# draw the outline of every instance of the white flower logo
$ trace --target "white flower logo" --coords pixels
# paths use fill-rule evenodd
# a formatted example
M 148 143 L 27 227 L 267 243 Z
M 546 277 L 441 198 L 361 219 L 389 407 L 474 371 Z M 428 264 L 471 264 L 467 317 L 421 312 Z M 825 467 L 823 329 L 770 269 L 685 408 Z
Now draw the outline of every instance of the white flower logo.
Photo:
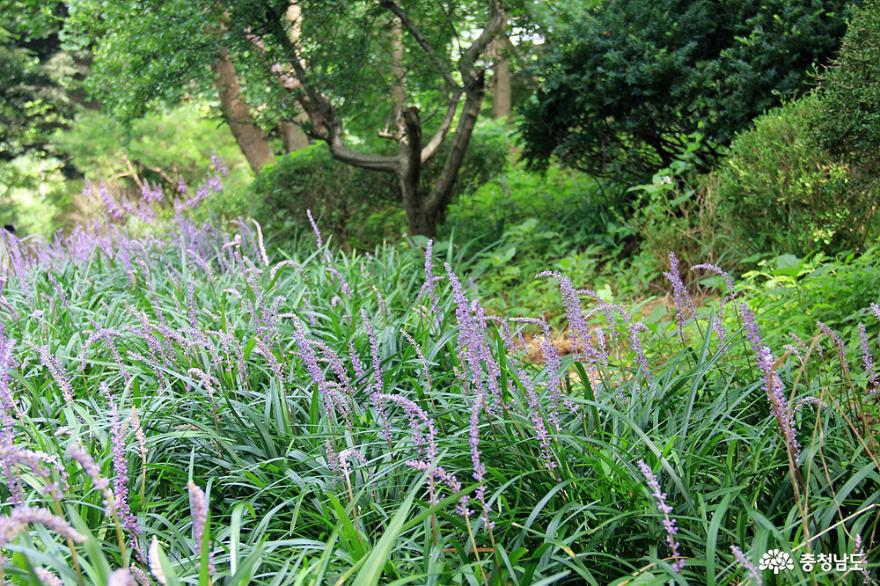
M 779 574 L 782 570 L 790 571 L 794 568 L 794 563 L 790 555 L 786 552 L 776 549 L 772 549 L 763 554 L 758 565 L 760 570 L 772 570 L 774 575 Z

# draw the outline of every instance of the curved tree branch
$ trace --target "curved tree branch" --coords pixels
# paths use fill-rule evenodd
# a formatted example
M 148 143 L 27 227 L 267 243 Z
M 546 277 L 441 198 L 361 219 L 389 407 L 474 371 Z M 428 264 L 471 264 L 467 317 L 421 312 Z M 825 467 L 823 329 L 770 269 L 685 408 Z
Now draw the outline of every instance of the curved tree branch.
M 316 132 L 316 136 L 326 142 L 333 157 L 339 161 L 359 167 L 379 171 L 397 173 L 399 165 L 397 157 L 373 155 L 355 151 L 344 145 L 342 123 L 336 114 L 329 96 L 318 91 L 308 83 L 306 69 L 296 47 L 282 24 L 283 16 L 275 15 L 267 19 L 270 34 L 281 47 L 285 55 L 293 77 L 297 83 L 297 98 Z

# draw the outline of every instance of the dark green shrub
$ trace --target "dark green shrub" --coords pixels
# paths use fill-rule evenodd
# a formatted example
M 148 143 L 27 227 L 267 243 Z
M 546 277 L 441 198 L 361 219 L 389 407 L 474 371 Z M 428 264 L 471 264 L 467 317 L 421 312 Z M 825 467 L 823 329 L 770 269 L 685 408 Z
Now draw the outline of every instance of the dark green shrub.
M 398 237 L 405 227 L 397 180 L 393 175 L 357 168 L 334 160 L 324 144 L 317 144 L 281 158 L 263 169 L 252 185 L 254 214 L 260 221 L 280 230 L 282 238 L 306 227 L 306 209 L 320 219 L 321 226 L 333 235 L 338 243 L 357 248 L 371 248 L 385 238 Z M 492 123 L 477 127 L 456 184 L 456 194 L 475 189 L 487 181 L 504 167 L 508 146 L 505 129 Z M 439 166 L 445 155 L 441 152 L 425 166 L 422 178 L 425 189 L 435 181 L 441 170 Z
M 729 239 L 723 246 L 734 251 L 741 257 L 764 252 L 787 252 L 800 255 L 817 250 L 832 252 L 853 248 L 863 242 L 877 206 L 877 194 L 852 181 L 850 165 L 836 161 L 812 139 L 808 123 L 816 115 L 817 96 L 809 96 L 766 113 L 756 120 L 754 129 L 740 134 L 732 143 L 729 154 L 716 171 L 705 179 L 707 192 L 706 203 L 719 237 Z
M 828 151 L 857 166 L 867 174 L 875 176 L 880 174 L 880 1 L 869 0 L 855 14 L 845 36 L 839 57 L 823 76 L 819 92 L 821 101 L 812 120 L 812 126 L 818 142 Z
M 541 167 L 554 155 L 566 164 L 596 175 L 638 182 L 648 180 L 656 170 L 669 165 L 686 146 L 687 138 L 700 131 L 706 138 L 698 155 L 704 169 L 718 157 L 718 144 L 727 144 L 739 130 L 748 127 L 756 115 L 801 92 L 809 82 L 808 70 L 832 57 L 844 32 L 849 0 L 613 0 L 599 3 L 590 15 L 548 37 L 548 53 L 539 66 L 541 87 L 525 108 L 522 128 L 528 160 Z

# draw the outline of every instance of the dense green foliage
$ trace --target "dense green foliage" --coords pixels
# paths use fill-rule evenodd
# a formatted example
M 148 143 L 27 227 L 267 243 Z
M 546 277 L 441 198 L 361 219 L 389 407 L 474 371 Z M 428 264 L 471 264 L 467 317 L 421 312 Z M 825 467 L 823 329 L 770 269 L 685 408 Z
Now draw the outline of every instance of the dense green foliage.
M 578 583 L 605 584 L 637 578 L 642 582 L 741 583 L 748 572 L 731 556 L 730 545 L 740 546 L 754 565 L 767 548 L 794 549 L 810 537 L 812 551 L 852 553 L 859 535 L 870 560 L 876 559 L 872 536 L 880 484 L 873 412 L 855 346 L 844 370 L 833 352 L 802 347 L 779 366 L 805 453 L 793 468 L 735 314 L 728 305 L 725 341 L 707 333 L 718 307 L 704 308 L 679 339 L 670 323 L 660 321 L 643 334 L 650 372 L 639 369 L 627 342 L 624 317 L 607 322 L 595 302 L 587 308 L 591 327 L 620 333 L 605 366 L 567 355 L 558 372 L 523 360 L 525 348 L 504 341 L 503 328 L 487 327 L 488 356 L 500 368 L 499 395 L 483 397 L 496 410 L 483 412 L 475 384 L 491 384 L 493 370 L 487 363 L 468 371 L 463 319 L 448 280 L 438 285 L 439 307 L 432 313 L 420 254 L 385 247 L 368 256 L 329 254 L 309 248 L 263 259 L 257 234 L 244 224 L 236 239 L 183 224 L 177 233 L 139 246 L 117 232 L 114 245 L 75 246 L 42 267 L 23 265 L 4 293 L 4 336 L 18 340 L 8 372 L 15 410 L 14 445 L 54 456 L 70 480 L 58 503 L 38 492 L 57 472 L 26 473 L 28 503 L 53 508 L 85 538 L 77 556 L 88 581 L 102 584 L 126 556 L 147 571 L 127 539 L 116 540 L 114 515 L 102 513 L 102 494 L 69 456 L 69 446 L 79 444 L 98 461 L 98 474 L 115 481 L 120 473 L 113 446 L 123 442 L 130 505 L 142 532 L 133 539 L 169 582 L 321 584 L 353 579 L 358 584 L 414 580 L 430 584 Z M 32 567 L 46 567 L 72 585 L 77 577 L 68 547 L 46 530 L 19 539 L 5 566 L 6 575 L 27 584 Z M 685 570 L 675 579 L 660 514 L 636 462 L 644 459 L 658 476 L 675 521 Z M 435 433 L 438 463 L 463 482 L 459 494 L 436 484 L 440 503 L 431 507 L 425 475 L 405 463 L 425 457 L 421 447 Z M 370 399 L 377 383 L 383 393 L 405 397 L 424 410 L 434 427 L 411 421 L 397 403 L 384 403 L 392 434 L 383 438 L 382 413 Z M 206 491 L 210 515 L 202 545 L 192 539 L 200 515 L 185 487 L 189 480 Z M 475 482 L 468 438 L 476 428 L 485 476 Z M 763 329 L 788 313 L 770 302 L 758 322 Z M 45 346 L 57 362 L 54 375 L 45 369 L 36 349 Z M 462 271 L 468 262 L 440 245 L 436 252 Z M 534 425 L 542 419 L 551 436 L 544 453 Z M 492 531 L 480 517 L 479 487 L 484 489 Z M 454 503 L 469 493 L 471 515 L 457 516 Z M 127 267 L 125 249 L 141 251 L 137 266 Z M 508 323 L 532 336 L 540 332 L 531 325 Z M 552 391 L 556 374 L 562 376 L 561 398 Z M 375 330 L 376 358 L 371 358 L 370 329 Z M 318 371 L 309 365 L 308 346 L 317 358 Z M 792 579 L 810 579 L 796 564 Z M 796 333 L 813 336 L 812 321 Z M 399 336 L 409 331 L 417 347 Z M 40 317 L 16 321 L 15 313 Z M 61 392 L 69 379 L 70 401 Z
M 695 132 L 706 138 L 698 155 L 704 169 L 718 157 L 718 145 L 725 145 L 759 113 L 804 90 L 810 69 L 827 61 L 833 55 L 844 32 L 848 1 L 840 0 L 802 2 L 789 0 L 757 1 L 698 0 L 626 1 L 601 2 L 590 14 L 548 39 L 548 53 L 540 66 L 541 86 L 524 110 L 521 128 L 528 158 L 534 166 L 546 166 L 551 157 L 595 175 L 629 181 L 649 179 L 655 171 L 670 164 Z
M 82 55 L 64 48 L 59 28 L 66 10 L 64 3 L 54 1 L 38 2 L 31 0 L 3 0 L 0 4 L 0 78 L 3 82 L 0 86 L 0 161 L 4 162 L 23 155 L 41 158 L 51 153 L 50 139 L 53 131 L 68 124 L 75 111 L 75 104 L 84 98 L 79 88 L 84 72 Z
M 400 189 L 394 175 L 356 168 L 333 160 L 324 145 L 315 145 L 280 158 L 261 172 L 251 187 L 254 204 L 250 210 L 255 217 L 273 226 L 280 236 L 289 236 L 298 230 L 309 229 L 300 211 L 310 208 L 341 244 L 370 249 L 387 238 L 397 239 L 405 228 L 405 222 L 399 209 Z M 456 183 L 455 196 L 476 190 L 504 167 L 508 154 L 507 130 L 501 125 L 485 123 L 476 130 Z M 426 186 L 436 181 L 442 154 L 423 169 L 422 181 Z
M 880 68 L 880 6 L 876 0 L 868 0 L 855 14 L 844 38 L 839 57 L 821 78 L 820 107 L 812 122 L 819 143 L 831 153 L 854 165 L 864 168 L 869 176 L 876 177 L 880 170 Z
M 810 120 L 816 116 L 817 98 L 810 96 L 769 112 L 756 120 L 754 130 L 740 134 L 732 143 L 729 155 L 721 162 L 717 171 L 708 180 L 707 205 L 716 216 L 715 233 L 729 239 L 724 246 L 742 257 L 765 251 L 789 252 L 800 255 L 819 249 L 834 251 L 846 250 L 861 244 L 872 225 L 878 202 L 877 195 L 853 186 L 849 166 L 838 162 L 814 140 L 809 128 Z

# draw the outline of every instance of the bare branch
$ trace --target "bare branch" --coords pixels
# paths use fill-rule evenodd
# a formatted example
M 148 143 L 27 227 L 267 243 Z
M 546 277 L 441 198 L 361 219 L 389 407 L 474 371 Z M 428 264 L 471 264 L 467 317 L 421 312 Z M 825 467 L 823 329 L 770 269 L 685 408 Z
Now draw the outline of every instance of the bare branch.
M 506 25 L 506 17 L 500 0 L 489 0 L 489 5 L 490 17 L 489 22 L 480 35 L 462 54 L 459 60 L 459 70 L 466 85 L 474 74 L 474 69 L 477 59 L 485 52 L 489 45 L 499 33 L 501 33 Z
M 438 129 L 421 151 L 421 159 L 422 163 L 429 161 L 437 152 L 445 139 L 451 126 L 457 111 L 462 92 L 456 89 L 450 97 L 448 108 L 439 128 Z
M 479 71 L 465 94 L 465 100 L 452 143 L 447 157 L 439 178 L 428 198 L 426 208 L 433 214 L 441 213 L 449 203 L 457 176 L 467 150 L 478 117 L 484 94 L 485 78 L 485 71 Z

